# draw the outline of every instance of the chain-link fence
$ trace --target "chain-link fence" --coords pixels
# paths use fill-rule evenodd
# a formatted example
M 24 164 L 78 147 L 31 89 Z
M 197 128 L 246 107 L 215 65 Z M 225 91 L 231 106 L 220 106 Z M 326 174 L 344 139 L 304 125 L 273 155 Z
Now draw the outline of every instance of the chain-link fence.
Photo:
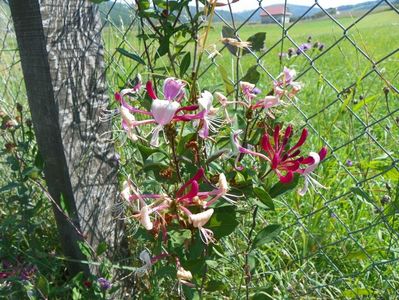
M 230 69 L 228 79 L 235 87 L 246 75 L 249 68 L 260 75 L 259 86 L 266 90 L 271 87 L 266 84 L 277 77 L 284 65 L 293 67 L 298 71 L 297 79 L 304 84 L 303 90 L 284 112 L 290 122 L 310 128 L 313 145 L 327 145 L 330 153 L 320 173 L 327 188 L 304 198 L 284 196 L 276 202 L 276 213 L 265 214 L 262 218 L 266 222 L 285 224 L 282 233 L 275 242 L 257 251 L 250 259 L 258 266 L 251 279 L 254 284 L 262 287 L 271 297 L 312 298 L 394 298 L 398 297 L 399 277 L 397 269 L 399 234 L 397 219 L 399 200 L 398 136 L 399 130 L 399 38 L 397 34 L 399 27 L 398 2 L 388 0 L 374 1 L 349 8 L 328 9 L 317 2 L 301 10 L 285 1 L 279 5 L 270 6 L 267 1 L 244 0 L 257 7 L 248 13 L 236 12 L 234 4 L 229 4 L 222 10 L 216 10 L 209 44 L 216 45 L 206 49 L 210 55 L 216 48 L 221 55 L 211 55 L 205 60 L 198 76 L 200 87 L 215 87 L 214 82 L 220 83 L 220 68 Z M 137 16 L 135 4 L 131 1 L 104 2 L 99 7 L 102 20 L 101 32 L 105 47 L 106 75 L 110 96 L 132 78 L 140 69 L 140 64 L 126 58 L 120 48 L 145 58 L 150 45 L 136 38 L 138 34 L 151 35 L 154 30 L 148 19 Z M 0 101 L 8 105 L 25 98 L 16 43 L 7 3 L 0 4 L 0 52 L 1 72 Z M 234 57 L 220 41 L 222 30 L 232 31 L 236 38 L 244 40 L 258 32 L 266 32 L 266 45 L 261 51 L 252 51 L 244 57 Z M 222 241 L 231 266 L 242 268 L 243 262 L 236 259 L 235 239 L 247 239 L 248 231 L 241 231 L 239 235 Z M 193 2 L 192 10 L 177 16 L 177 22 L 190 22 L 201 7 Z M 167 65 L 148 66 L 147 73 L 170 72 Z M 217 280 L 227 282 L 223 272 Z

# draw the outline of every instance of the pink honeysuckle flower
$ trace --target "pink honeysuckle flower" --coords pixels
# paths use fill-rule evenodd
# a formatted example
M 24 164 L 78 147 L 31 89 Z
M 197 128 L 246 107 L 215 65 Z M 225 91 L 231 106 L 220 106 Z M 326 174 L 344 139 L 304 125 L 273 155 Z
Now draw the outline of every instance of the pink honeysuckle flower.
M 236 203 L 231 199 L 239 196 L 228 194 L 229 188 L 226 178 L 224 174 L 219 174 L 219 179 L 218 186 L 210 191 L 202 192 L 199 191 L 199 181 L 204 179 L 204 169 L 200 168 L 193 177 L 183 184 L 181 188 L 177 191 L 174 197 L 174 201 L 170 198 L 164 195 L 156 194 L 139 194 L 134 188 L 132 184 L 128 181 L 124 182 L 121 197 L 130 203 L 136 203 L 135 207 L 138 212 L 133 216 L 141 223 L 146 230 L 155 230 L 160 223 L 166 240 L 167 231 L 166 226 L 169 220 L 178 219 L 178 214 L 176 214 L 176 208 L 184 213 L 188 218 L 189 223 L 200 230 L 202 240 L 207 243 L 215 242 L 212 231 L 202 227 L 206 224 L 213 213 L 213 208 L 208 208 L 221 198 L 231 203 Z M 205 209 L 204 213 L 192 214 L 188 208 L 186 208 L 192 206 L 201 206 Z M 147 204 L 144 199 L 151 199 L 154 203 Z M 157 213 L 153 221 L 150 214 Z
M 300 173 L 305 179 L 304 187 L 297 191 L 300 196 L 304 196 L 308 190 L 309 183 L 314 189 L 321 188 L 327 189 L 326 188 L 326 187 L 322 185 L 316 180 L 311 176 L 311 175 L 317 167 L 319 164 L 325 157 L 327 153 L 327 148 L 323 147 L 320 151 L 319 153 L 314 152 L 310 152 L 308 158 L 304 159 L 303 163 L 310 162 L 309 166 L 304 169 L 301 170 Z
M 286 67 L 284 67 L 283 72 L 280 76 L 283 76 L 283 80 L 285 84 L 285 85 L 289 85 L 293 83 L 293 79 L 294 79 L 296 75 L 296 71 L 294 69 L 290 69 Z
M 265 155 L 261 153 L 256 152 L 243 147 L 241 145 L 239 141 L 239 136 L 242 132 L 242 130 L 236 130 L 238 131 L 233 131 L 232 136 L 232 143 L 236 151 L 237 152 L 241 154 L 250 154 L 248 155 L 259 157 L 265 160 L 270 162 L 270 159 Z M 235 164 L 235 168 L 238 170 L 243 170 L 243 166 L 238 166 L 240 155 L 237 155 L 236 158 Z
M 307 128 L 303 129 L 302 133 L 297 143 L 293 147 L 286 149 L 292 136 L 293 132 L 292 126 L 290 124 L 286 129 L 282 138 L 280 135 L 280 129 L 279 125 L 276 125 L 271 142 L 268 134 L 266 133 L 262 136 L 261 145 L 262 149 L 266 152 L 266 155 L 264 154 L 249 150 L 241 146 L 238 142 L 238 136 L 236 132 L 233 136 L 233 142 L 238 149 L 239 153 L 249 154 L 250 155 L 259 157 L 265 160 L 269 163 L 271 168 L 277 175 L 281 183 L 288 183 L 292 181 L 294 177 L 294 173 L 302 174 L 304 171 L 299 167 L 302 165 L 306 165 L 314 163 L 314 159 L 311 157 L 305 159 L 299 156 L 301 150 L 299 149 L 306 141 L 308 134 Z M 237 156 L 236 165 L 237 165 L 239 156 Z M 321 154 L 323 155 L 324 151 L 322 148 Z M 235 167 L 239 169 L 243 167 Z
M 251 100 L 256 97 L 258 93 L 259 90 L 255 88 L 255 85 L 248 82 L 241 81 L 239 84 L 242 92 L 243 93 L 245 98 L 249 104 L 253 101 Z
M 268 109 L 272 107 L 274 107 L 280 104 L 280 97 L 278 96 L 266 96 L 265 98 L 260 100 L 250 107 L 253 109 L 261 108 Z
M 284 95 L 286 95 L 290 98 L 294 97 L 302 88 L 302 84 L 299 82 L 294 81 L 295 75 L 296 77 L 296 72 L 295 70 L 284 67 L 283 71 L 277 78 L 277 79 L 274 83 L 274 94 L 280 98 Z
M 212 106 L 213 98 L 212 94 L 208 91 L 204 91 L 201 95 L 202 96 L 198 99 L 199 107 L 203 113 L 202 123 L 202 127 L 199 131 L 199 136 L 204 139 L 208 138 L 210 129 L 213 132 L 217 131 L 217 128 L 221 125 L 222 121 L 217 117 L 217 109 Z
M 132 216 L 140 221 L 143 226 L 146 230 L 152 230 L 154 227 L 153 223 L 150 217 L 151 213 L 157 213 L 160 211 L 169 209 L 171 202 L 169 198 L 162 195 L 154 194 L 139 194 L 129 180 L 123 183 L 123 189 L 121 193 L 121 197 L 130 204 L 135 201 L 134 207 L 138 212 Z M 145 201 L 144 199 L 155 199 L 156 201 L 149 205 Z
M 163 130 L 164 126 L 174 122 L 185 122 L 193 120 L 197 120 L 203 118 L 205 112 L 201 112 L 197 114 L 185 114 L 184 111 L 192 111 L 198 109 L 198 106 L 191 106 L 181 107 L 180 102 L 179 102 L 184 96 L 184 89 L 185 84 L 180 81 L 173 78 L 166 78 L 164 85 L 164 95 L 168 98 L 164 100 L 158 99 L 150 81 L 146 85 L 148 95 L 153 99 L 150 111 L 147 111 L 135 108 L 127 103 L 124 98 L 128 94 L 137 92 L 133 89 L 127 89 L 115 94 L 116 100 L 121 103 L 122 126 L 128 133 L 128 137 L 135 142 L 138 138 L 134 131 L 137 126 L 152 124 L 158 124 L 151 132 L 152 135 L 150 143 L 153 146 L 157 147 L 159 144 L 159 133 Z M 145 115 L 152 117 L 153 118 L 139 121 L 137 122 L 133 114 L 134 113 Z
M 164 98 L 167 100 L 174 100 L 180 102 L 185 95 L 184 88 L 186 84 L 180 80 L 173 78 L 166 78 L 164 82 L 163 90 Z

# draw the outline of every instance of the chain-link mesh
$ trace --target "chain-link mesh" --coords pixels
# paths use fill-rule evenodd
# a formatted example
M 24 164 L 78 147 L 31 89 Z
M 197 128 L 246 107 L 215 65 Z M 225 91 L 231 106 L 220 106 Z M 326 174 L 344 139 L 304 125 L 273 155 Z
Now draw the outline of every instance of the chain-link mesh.
M 398 296 L 399 280 L 397 270 L 399 230 L 396 219 L 399 201 L 398 137 L 399 117 L 399 80 L 399 39 L 396 33 L 399 28 L 399 11 L 395 2 L 386 0 L 376 1 L 361 10 L 346 15 L 322 6 L 317 1 L 289 23 L 270 14 L 267 1 L 244 0 L 259 6 L 243 20 L 237 20 L 237 14 L 233 12 L 234 4 L 228 5 L 229 10 L 215 11 L 214 42 L 222 56 L 216 56 L 205 61 L 199 76 L 200 87 L 209 87 L 211 80 L 220 81 L 219 65 L 231 65 L 230 80 L 236 87 L 247 71 L 239 65 L 257 66 L 265 89 L 269 88 L 268 83 L 275 79 L 284 65 L 290 65 L 298 71 L 297 79 L 306 85 L 296 100 L 289 100 L 291 105 L 285 112 L 289 121 L 310 128 L 313 145 L 327 145 L 330 155 L 321 168 L 321 181 L 327 188 L 302 198 L 295 196 L 284 196 L 276 202 L 276 213 L 262 215 L 260 223 L 284 223 L 282 234 L 275 242 L 255 252 L 251 259 L 257 267 L 252 279 L 254 285 L 263 286 L 270 295 L 310 298 L 350 298 L 373 297 L 389 298 Z M 100 7 L 109 93 L 123 86 L 137 71 L 139 66 L 118 52 L 117 47 L 145 57 L 150 45 L 137 39 L 137 34 L 153 34 L 153 27 L 144 19 L 138 18 L 133 1 L 105 2 Z M 7 4 L 0 2 L 0 58 L 1 66 L 0 101 L 10 104 L 25 98 L 16 43 Z M 232 29 L 237 37 L 244 40 L 258 31 L 266 32 L 266 48 L 259 52 L 250 51 L 250 55 L 240 58 L 233 57 L 219 40 L 222 26 Z M 233 267 L 242 268 L 243 261 L 237 260 L 235 241 L 247 239 L 248 231 L 243 229 L 237 235 L 222 242 L 227 254 L 226 260 Z M 285 55 L 290 47 L 297 51 L 310 37 L 312 41 L 324 44 L 323 51 L 303 51 L 289 60 Z M 271 15 L 267 25 L 259 24 L 259 14 Z M 192 17 L 189 12 L 178 17 L 181 23 L 189 21 Z M 283 7 L 287 11 L 291 8 L 285 0 Z M 316 10 L 319 19 L 310 19 Z M 221 272 L 219 280 L 224 280 L 225 273 Z M 193 13 L 202 8 L 193 6 Z M 158 72 L 150 66 L 148 72 Z M 235 290 L 233 283 L 226 282 Z

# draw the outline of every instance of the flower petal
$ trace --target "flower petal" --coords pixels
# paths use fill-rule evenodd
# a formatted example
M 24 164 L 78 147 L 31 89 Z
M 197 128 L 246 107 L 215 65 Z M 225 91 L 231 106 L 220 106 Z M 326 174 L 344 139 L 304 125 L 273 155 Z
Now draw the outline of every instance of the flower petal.
M 177 110 L 179 109 L 180 105 L 178 102 L 174 101 L 162 100 L 157 99 L 152 102 L 151 111 L 152 114 L 155 120 L 158 124 L 163 125 L 169 124 L 172 120 Z
M 179 101 L 183 96 L 184 98 L 184 91 L 183 89 L 185 85 L 186 84 L 181 81 L 171 77 L 172 78 L 169 78 L 165 79 L 163 89 L 164 94 L 164 98 L 167 100 L 175 100 Z

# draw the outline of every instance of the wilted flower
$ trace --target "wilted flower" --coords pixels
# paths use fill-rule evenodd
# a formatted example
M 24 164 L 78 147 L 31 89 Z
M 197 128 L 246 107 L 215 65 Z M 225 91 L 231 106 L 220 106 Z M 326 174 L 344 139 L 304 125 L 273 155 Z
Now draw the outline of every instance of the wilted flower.
M 224 44 L 228 44 L 235 47 L 243 49 L 252 47 L 251 46 L 251 42 L 245 41 L 239 41 L 238 39 L 232 38 L 222 38 L 221 40 Z
M 209 47 L 208 52 L 209 52 L 208 59 L 212 59 L 219 55 L 220 57 L 221 55 L 221 53 L 217 50 L 217 46 L 214 44 Z

